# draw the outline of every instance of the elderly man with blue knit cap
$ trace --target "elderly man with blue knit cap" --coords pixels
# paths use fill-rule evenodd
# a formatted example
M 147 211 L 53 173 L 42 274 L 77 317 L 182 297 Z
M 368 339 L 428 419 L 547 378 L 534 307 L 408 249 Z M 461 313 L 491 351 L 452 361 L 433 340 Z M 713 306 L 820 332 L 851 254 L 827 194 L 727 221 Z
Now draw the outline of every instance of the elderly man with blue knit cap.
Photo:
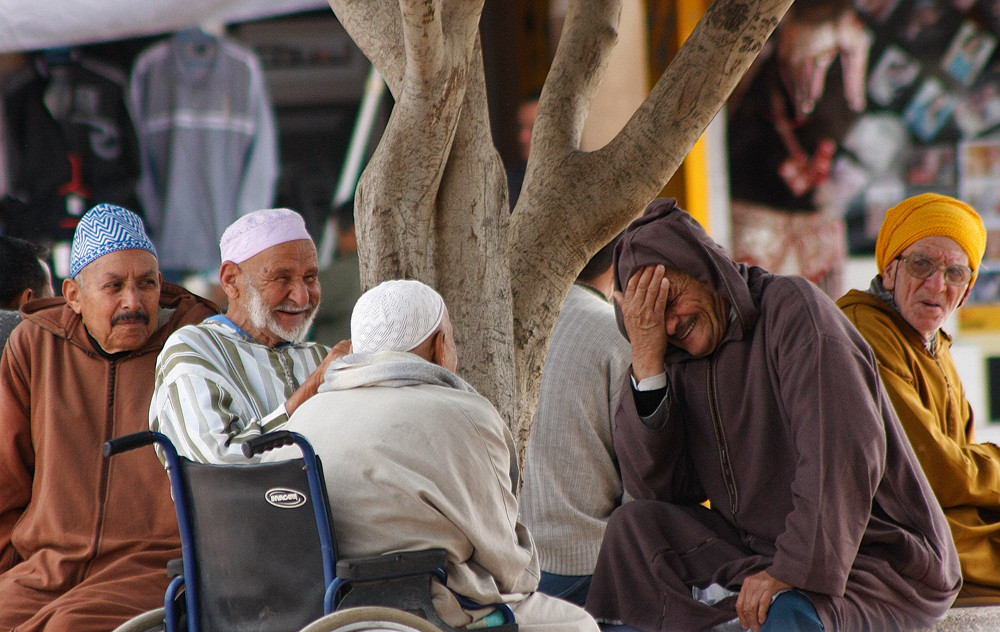
M 308 437 L 323 461 L 330 504 L 341 509 L 332 512 L 338 555 L 349 558 L 439 547 L 447 551 L 448 590 L 435 583 L 431 589 L 439 615 L 456 629 L 490 624 L 492 608 L 463 608 L 456 594 L 480 604 L 508 603 L 522 632 L 597 632 L 597 623 L 579 606 L 536 591 L 540 575 L 537 551 L 527 530 L 518 520 L 518 464 L 511 433 L 491 403 L 457 375 L 458 359 L 451 322 L 443 298 L 432 288 L 416 280 L 389 280 L 371 289 L 358 299 L 351 317 L 352 353 L 331 363 L 317 394 L 297 409 L 285 426 Z M 285 449 L 266 455 L 264 460 L 279 460 L 293 453 Z
M 263 209 L 243 216 L 227 228 L 220 242 L 221 260 L 220 283 L 229 300 L 227 312 L 178 331 L 167 341 L 157 363 L 155 391 L 149 412 L 150 428 L 169 436 L 181 456 L 203 463 L 246 463 L 240 447 L 247 439 L 281 427 L 298 406 L 316 393 L 327 364 L 345 353 L 349 343 L 344 341 L 332 348 L 306 340 L 321 298 L 317 250 L 301 216 L 291 209 Z
M 152 392 L 154 361 L 169 334 L 184 324 L 198 322 L 217 311 L 214 305 L 176 286 L 162 283 L 155 250 L 139 217 L 125 208 L 101 203 L 87 212 L 77 225 L 71 252 L 71 275 L 63 284 L 63 297 L 35 300 L 23 308 L 24 321 L 10 337 L 0 363 L 0 630 L 104 632 L 161 603 L 167 583 L 166 562 L 180 556 L 179 534 L 167 482 L 153 451 L 140 451 L 108 461 L 102 457 L 102 444 L 109 439 L 143 429 Z

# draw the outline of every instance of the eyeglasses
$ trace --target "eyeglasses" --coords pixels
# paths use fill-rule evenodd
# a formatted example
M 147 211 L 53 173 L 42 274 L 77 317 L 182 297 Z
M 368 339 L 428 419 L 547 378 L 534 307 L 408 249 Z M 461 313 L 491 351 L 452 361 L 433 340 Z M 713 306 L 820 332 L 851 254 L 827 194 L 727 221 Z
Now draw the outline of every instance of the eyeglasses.
M 953 286 L 965 286 L 971 281 L 973 271 L 970 267 L 958 265 L 945 266 L 928 257 L 921 255 L 915 255 L 908 257 L 897 256 L 897 259 L 905 263 L 907 271 L 913 276 L 919 279 L 928 279 L 940 269 L 943 273 L 945 282 Z

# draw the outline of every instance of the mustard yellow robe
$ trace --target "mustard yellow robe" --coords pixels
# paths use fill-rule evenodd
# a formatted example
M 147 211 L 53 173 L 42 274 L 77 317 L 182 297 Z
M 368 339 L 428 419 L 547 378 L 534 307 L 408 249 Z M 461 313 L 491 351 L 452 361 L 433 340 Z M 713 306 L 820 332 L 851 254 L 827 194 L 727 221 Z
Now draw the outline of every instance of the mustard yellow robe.
M 951 337 L 939 329 L 936 355 L 928 351 L 917 331 L 893 308 L 870 293 L 853 290 L 839 300 L 837 304 L 868 341 L 876 355 L 882 380 L 935 494 L 941 504 L 953 534 L 963 573 L 964 586 L 956 603 L 1000 603 L 1000 447 L 990 443 L 975 443 L 973 415 L 950 351 Z

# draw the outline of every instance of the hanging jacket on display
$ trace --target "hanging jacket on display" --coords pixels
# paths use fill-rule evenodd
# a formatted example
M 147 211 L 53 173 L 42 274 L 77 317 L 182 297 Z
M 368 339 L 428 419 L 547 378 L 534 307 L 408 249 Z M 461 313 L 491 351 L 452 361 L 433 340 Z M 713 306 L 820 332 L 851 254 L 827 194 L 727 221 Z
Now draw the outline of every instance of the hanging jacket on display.
M 262 67 L 254 52 L 226 38 L 205 33 L 199 29 L 187 29 L 144 50 L 134 62 L 131 79 L 131 108 L 139 135 L 142 155 L 142 177 L 138 190 L 149 229 L 156 244 L 162 270 L 202 271 L 219 265 L 218 243 L 225 228 L 244 214 L 273 205 L 278 173 L 278 156 L 274 115 L 266 89 Z
M 7 152 L 8 192 L 0 203 L 0 221 L 6 234 L 50 244 L 71 239 L 80 216 L 96 202 L 106 202 L 136 208 L 135 185 L 139 175 L 138 145 L 125 100 L 125 75 L 114 67 L 68 52 L 57 55 L 50 53 L 36 56 L 33 63 L 11 74 L 2 87 L 3 104 L 6 115 L 4 130 Z

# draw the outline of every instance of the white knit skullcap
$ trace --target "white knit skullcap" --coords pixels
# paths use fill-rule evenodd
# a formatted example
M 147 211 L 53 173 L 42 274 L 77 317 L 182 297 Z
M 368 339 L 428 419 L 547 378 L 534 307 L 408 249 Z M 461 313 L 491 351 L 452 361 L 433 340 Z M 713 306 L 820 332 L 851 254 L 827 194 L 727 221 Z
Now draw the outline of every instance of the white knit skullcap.
M 422 282 L 414 280 L 390 280 L 375 286 L 360 297 L 353 310 L 351 320 L 351 340 L 353 353 L 372 353 L 384 351 L 410 351 L 422 343 L 438 329 L 445 313 L 445 304 L 440 294 Z
M 230 225 L 225 231 L 220 241 L 221 262 L 230 261 L 239 264 L 269 248 L 290 241 L 305 239 L 311 239 L 301 215 L 287 208 L 259 210 L 243 216 Z

